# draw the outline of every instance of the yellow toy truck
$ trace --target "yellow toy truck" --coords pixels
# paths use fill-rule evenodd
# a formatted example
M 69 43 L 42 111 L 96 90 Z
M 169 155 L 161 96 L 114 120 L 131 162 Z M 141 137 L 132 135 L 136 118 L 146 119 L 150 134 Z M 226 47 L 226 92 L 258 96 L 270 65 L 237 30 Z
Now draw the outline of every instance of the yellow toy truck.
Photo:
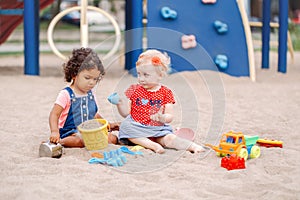
M 259 147 L 255 145 L 257 141 L 260 138 L 257 136 L 247 136 L 240 132 L 236 132 L 230 131 L 231 132 L 223 133 L 220 142 L 218 146 L 214 146 L 210 144 L 205 145 L 211 148 L 217 152 L 217 155 L 222 157 L 227 155 L 231 155 L 234 154 L 242 158 L 246 161 L 248 157 L 253 158 L 258 158 L 260 155 L 260 147 Z

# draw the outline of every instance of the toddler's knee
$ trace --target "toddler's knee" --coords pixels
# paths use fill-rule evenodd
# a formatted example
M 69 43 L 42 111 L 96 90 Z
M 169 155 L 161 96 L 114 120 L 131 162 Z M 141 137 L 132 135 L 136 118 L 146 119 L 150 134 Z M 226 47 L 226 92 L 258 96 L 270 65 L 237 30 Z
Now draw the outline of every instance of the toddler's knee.
M 166 139 L 169 140 L 174 140 L 177 136 L 174 134 L 168 134 L 167 136 L 166 134 Z
M 113 144 L 118 144 L 118 140 L 117 136 L 114 135 L 110 133 L 108 135 L 108 143 Z
M 73 143 L 74 141 L 74 145 L 81 148 L 86 146 L 84 144 L 84 143 L 82 138 L 78 137 L 75 137 Z
M 174 134 L 169 134 L 164 137 L 164 142 L 166 146 L 170 146 L 168 145 L 170 144 L 174 141 L 177 136 Z

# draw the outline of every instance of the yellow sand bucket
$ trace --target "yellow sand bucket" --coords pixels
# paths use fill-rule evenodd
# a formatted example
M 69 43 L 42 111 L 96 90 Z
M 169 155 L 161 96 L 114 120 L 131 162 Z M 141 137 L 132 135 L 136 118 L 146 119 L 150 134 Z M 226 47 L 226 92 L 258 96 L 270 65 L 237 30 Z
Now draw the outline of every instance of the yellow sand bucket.
M 106 148 L 108 145 L 108 124 L 107 120 L 103 119 L 92 119 L 94 120 L 89 120 L 82 123 L 77 127 L 82 136 L 85 146 L 87 150 L 97 150 Z

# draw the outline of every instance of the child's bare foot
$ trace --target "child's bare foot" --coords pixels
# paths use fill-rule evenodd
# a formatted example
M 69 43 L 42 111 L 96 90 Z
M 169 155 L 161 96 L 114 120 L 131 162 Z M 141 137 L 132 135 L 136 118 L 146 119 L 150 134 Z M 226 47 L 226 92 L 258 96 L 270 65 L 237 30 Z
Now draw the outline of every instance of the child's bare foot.
M 147 147 L 152 150 L 156 153 L 162 154 L 166 151 L 165 150 L 159 143 L 153 142 L 151 141 L 150 145 Z
M 118 144 L 118 140 L 117 136 L 111 133 L 109 133 L 108 136 L 108 143 L 113 144 Z
M 161 146 L 159 148 L 155 149 L 154 148 L 155 153 L 157 153 L 161 154 L 165 153 L 165 149 Z
M 200 153 L 205 151 L 205 148 L 197 144 L 193 143 L 188 150 L 193 153 Z

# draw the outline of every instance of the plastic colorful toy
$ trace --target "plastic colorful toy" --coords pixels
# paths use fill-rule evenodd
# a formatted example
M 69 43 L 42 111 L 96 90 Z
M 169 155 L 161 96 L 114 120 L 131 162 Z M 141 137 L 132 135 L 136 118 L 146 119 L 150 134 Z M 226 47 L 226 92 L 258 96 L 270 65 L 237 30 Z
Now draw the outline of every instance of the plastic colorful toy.
M 244 169 L 246 168 L 245 166 L 245 162 L 244 158 L 239 157 L 234 154 L 232 154 L 232 155 L 224 157 L 221 160 L 221 167 L 223 167 L 227 169 L 228 170 L 240 169 Z
M 105 164 L 111 166 L 117 167 L 119 166 L 123 166 L 127 161 L 126 157 L 122 154 L 125 153 L 132 155 L 142 155 L 143 153 L 139 151 L 135 151 L 135 152 L 128 149 L 127 147 L 123 146 L 118 149 L 109 151 L 110 152 L 103 152 L 103 158 L 101 158 L 101 154 L 99 153 L 94 153 L 93 152 L 92 157 L 88 162 L 91 164 Z
M 281 141 L 276 140 L 264 139 L 258 139 L 257 142 L 258 145 L 261 146 L 268 147 L 266 148 L 273 147 L 278 147 L 282 148 L 283 146 L 283 142 Z
M 260 147 L 259 147 L 255 145 L 259 137 L 257 136 L 247 136 L 240 132 L 235 132 L 231 131 L 227 133 L 223 133 L 222 137 L 218 146 L 214 146 L 210 144 L 206 144 L 206 146 L 210 147 L 217 152 L 217 155 L 222 157 L 228 155 L 232 155 L 234 154 L 242 158 L 244 158 L 244 160 L 247 160 L 250 154 L 250 158 L 258 158 L 260 155 Z
M 139 151 L 143 149 L 144 149 L 146 148 L 140 145 L 136 145 L 131 148 L 129 149 L 134 152 L 135 152 Z
M 139 151 L 131 151 L 128 147 L 122 146 L 121 148 L 120 146 L 120 150 L 124 153 L 127 153 L 131 155 L 143 155 L 143 152 Z
M 94 157 L 89 160 L 88 162 L 91 164 L 106 164 L 110 166 L 118 167 L 119 166 L 123 166 L 127 161 L 126 157 L 124 156 L 122 150 L 120 149 L 116 149 L 118 150 L 114 150 L 107 152 L 103 152 L 103 154 L 104 158 L 98 158 Z
M 91 152 L 91 157 L 94 158 L 104 158 L 104 155 L 101 153 L 97 152 L 93 152 L 92 154 Z
M 107 98 L 109 102 L 115 105 L 117 105 L 119 102 L 120 98 L 118 94 L 118 92 L 117 94 L 116 92 L 112 94 Z

